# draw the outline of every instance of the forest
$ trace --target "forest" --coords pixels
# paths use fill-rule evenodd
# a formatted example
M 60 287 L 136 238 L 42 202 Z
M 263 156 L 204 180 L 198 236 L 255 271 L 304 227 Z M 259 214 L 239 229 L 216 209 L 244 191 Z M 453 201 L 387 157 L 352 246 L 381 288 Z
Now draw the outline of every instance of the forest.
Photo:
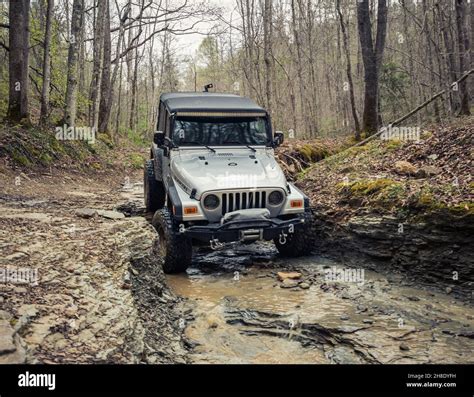
M 155 392 L 166 386 L 192 393 L 217 388 L 199 370 L 185 366 L 73 366 L 63 364 L 367 364 L 371 365 L 309 367 L 308 377 L 297 366 L 272 367 L 273 379 L 240 365 L 220 377 L 218 365 L 212 368 L 214 378 L 236 379 L 226 384 L 232 390 L 285 391 L 290 395 L 309 380 L 316 391 L 400 391 L 410 393 L 407 374 L 440 372 L 438 381 L 458 394 L 471 391 L 474 342 L 474 0 L 0 0 L 0 365 L 6 391 L 15 394 L 18 371 L 39 372 L 21 364 L 59 364 L 43 372 L 58 374 L 57 391 L 135 391 L 147 385 Z M 427 393 L 437 385 L 417 389 Z
M 0 3 L 0 116 L 13 123 L 29 123 L 45 125 L 89 126 L 112 137 L 117 135 L 142 137 L 155 130 L 159 93 L 179 90 L 200 91 L 205 84 L 212 83 L 216 92 L 232 92 L 250 97 L 270 111 L 275 128 L 299 139 L 352 133 L 356 140 L 373 134 L 421 105 L 426 104 L 409 119 L 410 126 L 425 121 L 438 121 L 446 117 L 469 114 L 474 82 L 465 77 L 473 70 L 474 55 L 470 43 L 474 42 L 474 4 L 465 0 L 360 0 L 238 0 L 224 4 L 198 0 L 102 0 L 23 0 Z M 200 43 L 192 53 L 183 52 L 178 38 L 192 34 Z

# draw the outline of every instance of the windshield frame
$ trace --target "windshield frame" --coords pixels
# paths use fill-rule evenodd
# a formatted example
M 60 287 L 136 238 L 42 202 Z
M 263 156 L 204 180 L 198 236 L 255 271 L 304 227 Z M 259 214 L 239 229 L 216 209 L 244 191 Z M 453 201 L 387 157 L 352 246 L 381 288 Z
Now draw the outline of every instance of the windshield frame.
M 174 113 L 171 116 L 170 120 L 169 137 L 175 147 L 175 148 L 192 149 L 201 149 L 206 147 L 206 146 L 218 148 L 229 148 L 229 147 L 249 149 L 247 145 L 254 147 L 273 147 L 273 136 L 272 132 L 271 119 L 268 113 L 264 114 L 262 112 L 262 116 L 257 116 L 258 118 L 262 118 L 265 122 L 266 140 L 265 144 L 238 143 L 222 144 L 217 145 L 211 144 L 198 144 L 200 145 L 193 144 L 189 144 L 181 145 L 180 143 L 173 140 L 173 134 L 177 117 L 180 117 Z M 227 118 L 227 117 L 205 116 L 194 116 L 190 118 L 199 119 L 207 119 L 205 120 L 220 119 Z M 250 116 L 250 114 L 247 118 L 256 118 L 255 116 Z M 246 118 L 245 116 L 239 116 L 243 118 Z M 238 118 L 236 117 L 228 117 L 230 118 Z

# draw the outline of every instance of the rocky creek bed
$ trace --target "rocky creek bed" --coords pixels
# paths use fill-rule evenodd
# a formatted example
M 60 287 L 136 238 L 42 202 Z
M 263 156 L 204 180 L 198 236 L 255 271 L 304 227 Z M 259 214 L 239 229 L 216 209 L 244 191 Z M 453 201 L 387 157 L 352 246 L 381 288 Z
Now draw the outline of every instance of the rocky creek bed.
M 263 243 L 248 245 L 231 244 L 215 251 L 204 248 L 197 248 L 192 266 L 185 274 L 165 276 L 160 267 L 160 259 L 153 251 L 154 232 L 142 210 L 142 184 L 110 180 L 105 187 L 102 180 L 76 178 L 73 187 L 62 177 L 33 178 L 22 186 L 6 186 L 0 198 L 0 242 L 2 267 L 38 269 L 38 285 L 6 283 L 0 284 L 0 363 L 7 363 L 272 363 L 472 363 L 474 316 L 472 305 L 453 287 L 452 294 L 426 284 L 425 291 L 411 285 L 401 274 L 381 272 L 373 255 L 367 256 L 350 245 L 345 246 L 347 258 L 331 258 L 320 254 L 330 246 L 321 245 L 319 255 L 291 260 L 280 258 L 271 244 Z M 334 270 L 365 269 L 362 282 L 327 280 L 327 271 Z M 377 233 L 377 226 L 368 219 L 366 224 L 353 225 L 360 235 Z
M 129 183 L 122 186 L 115 181 L 104 187 L 101 180 L 78 179 L 70 188 L 61 183 L 67 181 L 62 177 L 55 178 L 47 177 L 40 180 L 23 180 L 23 185 L 5 185 L 6 191 L 0 198 L 0 228 L 1 268 L 13 271 L 24 269 L 37 271 L 38 285 L 1 282 L 0 287 L 0 363 L 108 363 L 137 363 L 146 362 L 159 363 L 182 362 L 185 352 L 180 339 L 181 331 L 175 318 L 176 296 L 168 292 L 160 266 L 152 252 L 154 231 L 143 216 L 126 216 L 114 209 L 122 203 L 128 203 L 126 215 L 141 206 L 142 186 L 138 183 L 138 191 Z M 153 321 L 153 333 L 146 325 Z M 153 274 L 148 274 L 149 269 L 153 269 Z
M 425 220 L 415 219 L 406 219 L 371 213 L 335 220 L 334 214 L 316 210 L 316 221 L 317 244 L 316 251 L 353 266 L 361 266 L 384 273 L 388 277 L 401 280 L 409 285 L 442 291 L 462 299 L 472 302 L 474 298 L 474 224 L 472 216 L 458 217 L 447 214 L 434 214 Z

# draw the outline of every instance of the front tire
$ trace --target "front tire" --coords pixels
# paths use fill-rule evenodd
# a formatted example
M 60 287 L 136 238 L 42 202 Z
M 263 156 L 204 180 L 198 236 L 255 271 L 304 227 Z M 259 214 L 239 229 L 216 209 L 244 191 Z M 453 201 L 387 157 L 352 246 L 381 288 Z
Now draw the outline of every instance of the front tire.
M 154 171 L 153 160 L 147 160 L 145 164 L 144 171 L 144 196 L 145 202 L 146 212 L 154 212 L 163 207 L 165 203 L 166 193 L 163 183 L 156 180 Z
M 164 272 L 170 274 L 183 272 L 188 268 L 191 263 L 192 257 L 192 245 L 191 240 L 179 232 L 179 226 L 173 217 L 168 208 L 165 207 L 155 212 L 152 220 L 152 224 L 155 228 L 158 235 L 155 244 L 157 252 L 163 259 L 163 268 Z
M 304 213 L 304 221 L 303 227 L 293 233 L 287 233 L 285 244 L 280 243 L 279 238 L 274 238 L 275 245 L 281 256 L 288 257 L 297 257 L 311 254 L 312 249 L 315 247 L 315 234 L 313 225 L 313 215 L 311 209 L 306 209 Z

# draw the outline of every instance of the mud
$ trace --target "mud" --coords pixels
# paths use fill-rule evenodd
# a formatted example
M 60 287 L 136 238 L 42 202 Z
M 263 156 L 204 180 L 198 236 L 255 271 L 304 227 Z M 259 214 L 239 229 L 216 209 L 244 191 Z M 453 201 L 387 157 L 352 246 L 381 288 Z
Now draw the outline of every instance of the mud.
M 364 271 L 364 283 L 326 281 L 327 270 L 346 268 L 343 264 L 318 256 L 289 260 L 280 259 L 271 244 L 260 244 L 237 246 L 215 252 L 201 251 L 187 274 L 167 276 L 168 284 L 176 294 L 187 298 L 185 307 L 192 311 L 196 319 L 188 325 L 185 332 L 191 346 L 190 361 L 197 363 L 459 363 L 474 362 L 469 352 L 474 348 L 472 337 L 474 313 L 473 308 L 446 295 L 401 286 L 372 271 Z M 298 288 L 283 288 L 277 277 L 277 271 L 291 271 L 302 273 Z M 301 288 L 303 283 L 311 285 L 308 289 Z

